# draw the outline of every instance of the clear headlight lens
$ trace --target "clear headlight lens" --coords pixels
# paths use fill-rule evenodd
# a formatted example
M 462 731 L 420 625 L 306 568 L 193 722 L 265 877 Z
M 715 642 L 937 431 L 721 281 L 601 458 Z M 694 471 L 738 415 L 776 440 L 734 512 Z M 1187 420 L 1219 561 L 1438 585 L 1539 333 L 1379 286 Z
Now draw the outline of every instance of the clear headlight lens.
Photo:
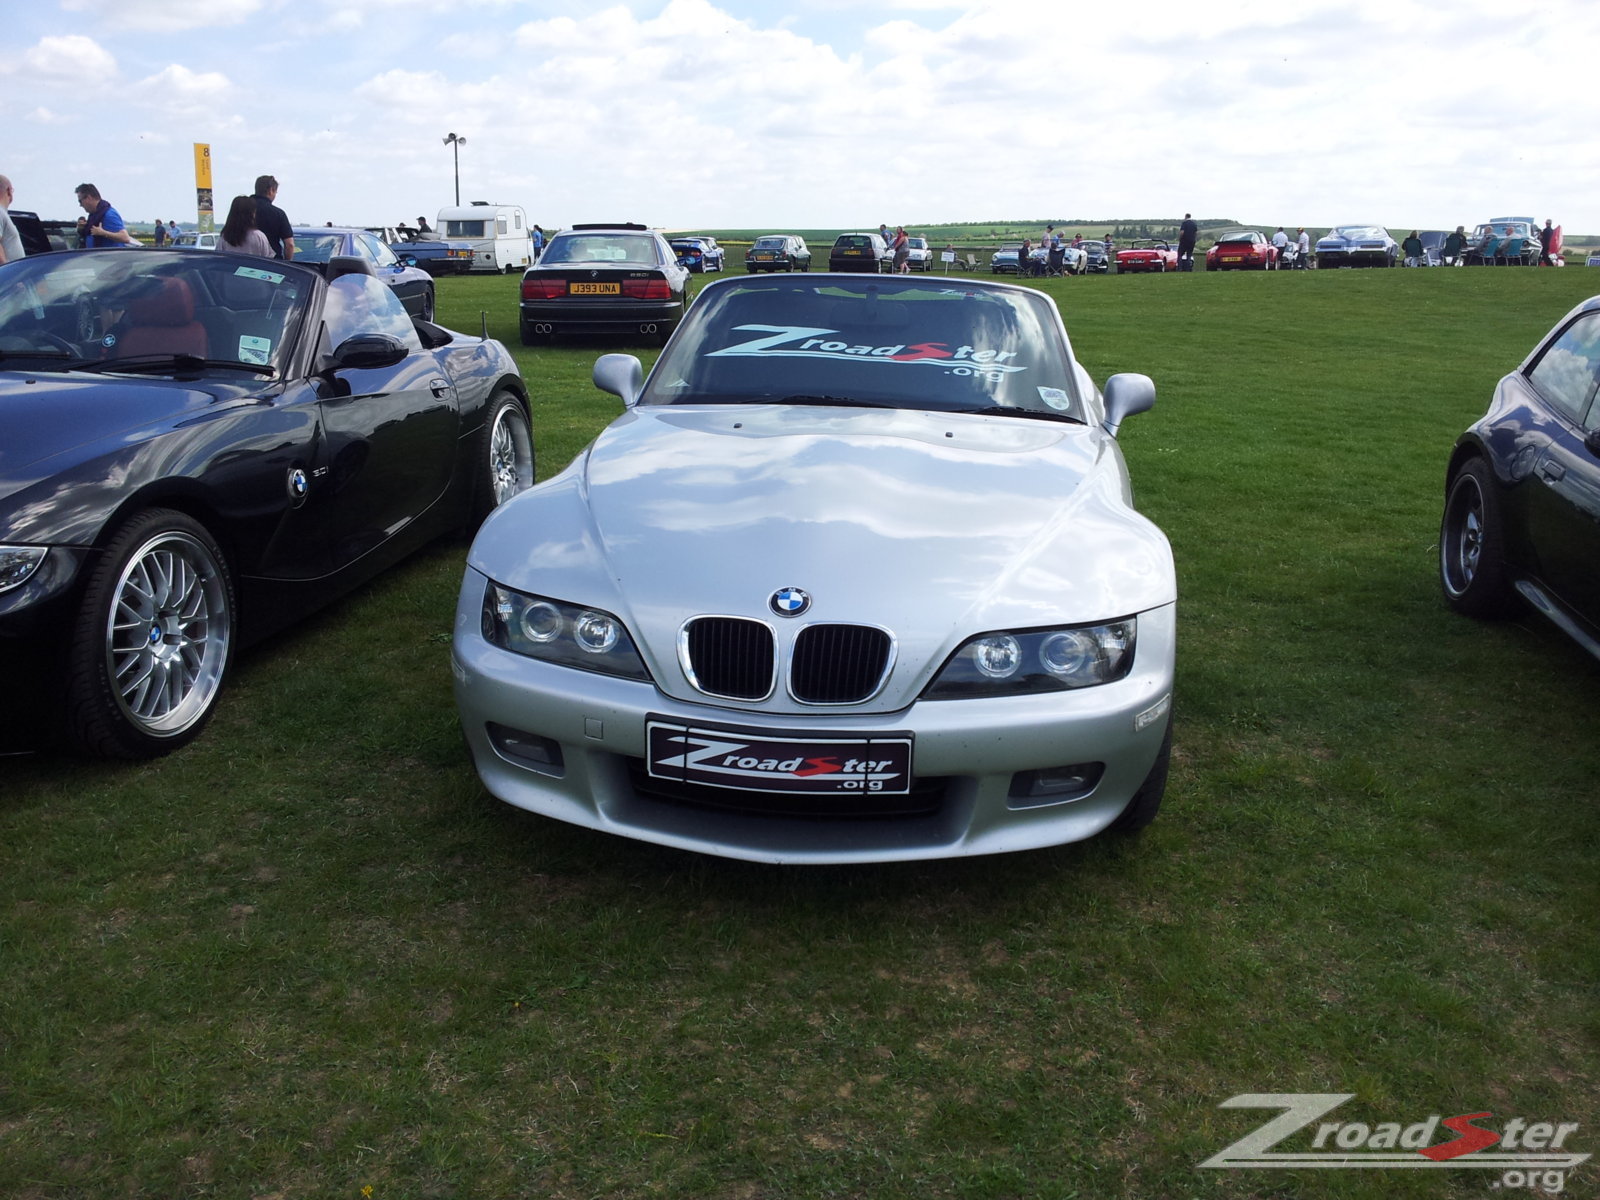
M 0 592 L 19 586 L 31 576 L 48 553 L 48 547 L 18 546 L 0 546 Z
M 515 653 L 584 670 L 644 681 L 651 678 L 629 634 L 617 618 L 603 611 L 520 593 L 490 582 L 485 589 L 481 621 L 483 636 L 492 644 Z
M 1133 665 L 1137 620 L 1131 617 L 1102 625 L 991 633 L 970 639 L 949 660 L 926 691 L 925 699 L 950 699 L 1038 693 L 1094 686 L 1125 678 Z

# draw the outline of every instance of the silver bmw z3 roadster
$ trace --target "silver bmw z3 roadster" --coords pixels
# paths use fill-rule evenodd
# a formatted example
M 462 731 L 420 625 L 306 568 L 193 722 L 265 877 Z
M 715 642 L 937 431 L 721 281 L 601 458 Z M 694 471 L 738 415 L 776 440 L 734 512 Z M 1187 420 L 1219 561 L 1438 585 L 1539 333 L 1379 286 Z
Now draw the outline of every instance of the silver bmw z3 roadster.
M 646 380 L 636 357 L 608 353 L 595 363 L 594 382 L 626 408 L 564 471 L 503 505 L 481 526 L 468 557 L 453 634 L 453 667 L 460 717 L 481 781 L 499 799 L 548 817 L 651 842 L 740 859 L 786 863 L 861 863 L 985 854 L 1049 846 L 1148 825 L 1163 801 L 1171 746 L 1176 580 L 1167 538 L 1135 509 L 1117 429 L 1126 417 L 1153 407 L 1155 387 L 1146 375 L 1112 375 L 1102 393 L 1076 359 L 1053 300 L 1028 287 L 954 279 L 816 274 L 736 277 L 705 287 Z

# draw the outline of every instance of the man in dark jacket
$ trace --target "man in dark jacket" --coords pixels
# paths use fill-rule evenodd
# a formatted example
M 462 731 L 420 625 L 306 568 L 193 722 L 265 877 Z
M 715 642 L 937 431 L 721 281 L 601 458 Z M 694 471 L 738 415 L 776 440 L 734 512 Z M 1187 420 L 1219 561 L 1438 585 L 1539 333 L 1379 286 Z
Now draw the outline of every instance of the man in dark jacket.
M 278 182 L 271 175 L 263 175 L 256 179 L 254 199 L 257 207 L 257 226 L 267 238 L 276 259 L 292 260 L 294 256 L 294 246 L 291 223 L 284 212 L 274 204 L 278 189 Z
M 1192 218 L 1192 214 L 1186 213 L 1183 221 L 1180 226 L 1180 234 L 1178 242 L 1178 270 L 1183 271 L 1192 271 L 1194 254 L 1198 233 L 1197 224 Z

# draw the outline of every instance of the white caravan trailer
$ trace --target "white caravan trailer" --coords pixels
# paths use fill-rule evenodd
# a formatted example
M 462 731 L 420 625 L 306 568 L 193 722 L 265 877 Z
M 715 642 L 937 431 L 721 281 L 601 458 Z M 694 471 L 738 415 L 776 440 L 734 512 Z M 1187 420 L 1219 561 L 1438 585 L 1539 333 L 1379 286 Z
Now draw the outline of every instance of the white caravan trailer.
M 526 268 L 533 260 L 531 228 L 521 207 L 478 201 L 465 206 L 444 207 L 439 210 L 435 237 L 448 243 L 470 246 L 473 252 L 471 271 L 491 271 L 508 273 Z

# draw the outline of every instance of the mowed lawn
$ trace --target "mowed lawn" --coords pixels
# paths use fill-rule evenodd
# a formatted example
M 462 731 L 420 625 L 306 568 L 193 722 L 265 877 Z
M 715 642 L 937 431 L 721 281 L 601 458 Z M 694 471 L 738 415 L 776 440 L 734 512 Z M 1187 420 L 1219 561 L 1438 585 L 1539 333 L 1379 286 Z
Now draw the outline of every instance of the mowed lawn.
M 610 838 L 523 814 L 485 796 L 464 754 L 451 699 L 448 639 L 466 545 L 445 542 L 296 631 L 245 654 L 215 722 L 195 746 L 148 766 L 104 765 L 46 757 L 0 760 L 0 1197 L 691 1198 L 1483 1197 L 1502 1179 L 1497 1171 L 1200 1170 L 1197 1165 L 1274 1114 L 1218 1107 L 1236 1093 L 1354 1093 L 1329 1121 L 1414 1124 L 1436 1114 L 1581 1124 L 1566 1149 L 1600 1152 L 1600 748 L 1600 666 L 1533 617 L 1492 626 L 1449 614 L 1434 579 L 1443 467 L 1452 441 L 1546 328 L 1600 283 L 1600 273 L 1571 268 L 1100 277 L 1046 282 L 1091 372 L 1144 371 L 1157 381 L 1158 407 L 1123 427 L 1139 505 L 1171 536 L 1180 572 L 1180 642 L 1174 770 L 1163 816 L 1142 836 L 1000 858 L 854 869 L 786 869 L 727 862 Z M 588 383 L 597 345 L 527 352 L 516 346 L 515 279 L 444 280 L 441 320 L 513 343 L 533 390 L 541 477 L 553 474 L 620 406 Z M 1600 1162 L 1565 1177 L 1566 1195 L 1597 1195 Z

